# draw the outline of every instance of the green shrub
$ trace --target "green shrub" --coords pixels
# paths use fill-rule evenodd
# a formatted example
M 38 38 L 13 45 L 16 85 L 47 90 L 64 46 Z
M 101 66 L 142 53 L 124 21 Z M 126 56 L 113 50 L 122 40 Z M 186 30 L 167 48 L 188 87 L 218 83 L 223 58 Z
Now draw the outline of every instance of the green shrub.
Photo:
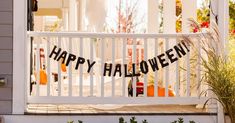
M 130 119 L 130 123 L 138 123 L 135 117 L 131 117 Z M 123 119 L 125 118 L 121 117 L 119 119 L 119 123 L 128 123 Z M 145 119 L 141 122 L 144 123 L 148 123 L 146 119 Z
M 183 118 L 177 118 L 179 119 L 172 122 L 170 123 L 184 123 L 184 122 Z M 195 123 L 195 121 L 189 121 L 189 123 Z
M 67 121 L 67 123 L 75 123 L 73 120 L 71 121 Z M 83 123 L 83 121 L 79 120 L 78 119 L 77 123 Z
M 183 118 L 177 118 L 179 119 L 172 122 L 170 123 L 184 123 L 184 122 Z M 135 117 L 131 117 L 130 122 L 131 123 L 139 123 L 137 122 Z M 119 123 L 128 123 L 123 119 L 125 118 L 121 117 L 119 119 Z M 148 123 L 146 119 L 145 119 L 141 121 L 143 122 L 141 123 Z M 189 123 L 197 123 L 194 121 L 189 121 Z

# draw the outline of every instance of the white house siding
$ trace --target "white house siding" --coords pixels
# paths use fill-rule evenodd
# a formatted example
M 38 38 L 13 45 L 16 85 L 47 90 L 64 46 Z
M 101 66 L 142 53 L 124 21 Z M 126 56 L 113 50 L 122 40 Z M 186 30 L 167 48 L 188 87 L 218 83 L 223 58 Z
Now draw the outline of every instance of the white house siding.
M 4 86 L 0 87 L 0 114 L 11 114 L 12 110 L 12 75 L 13 63 L 12 65 L 13 59 L 13 14 L 13 4 L 12 0 L 0 0 L 0 78 L 5 77 L 7 80 L 7 84 Z

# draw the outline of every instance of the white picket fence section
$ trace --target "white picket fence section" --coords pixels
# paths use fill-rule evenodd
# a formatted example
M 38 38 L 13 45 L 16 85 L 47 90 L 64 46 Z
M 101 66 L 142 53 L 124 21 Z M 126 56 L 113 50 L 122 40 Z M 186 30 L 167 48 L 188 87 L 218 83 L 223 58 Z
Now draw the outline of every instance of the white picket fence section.
M 31 78 L 31 82 L 35 82 L 37 83 L 32 85 L 32 92 L 30 92 L 30 86 L 27 82 L 28 87 L 27 90 L 27 103 L 74 104 L 203 104 L 207 98 L 204 94 L 199 98 L 202 91 L 206 89 L 201 83 L 201 71 L 200 62 L 201 48 L 199 42 L 194 41 L 197 47 L 194 51 L 189 45 L 190 52 L 181 44 L 187 55 L 182 54 L 181 59 L 174 46 L 177 48 L 182 36 L 189 36 L 193 39 L 196 39 L 200 33 L 186 34 L 119 34 L 97 33 L 67 32 L 28 32 L 28 41 L 32 43 L 31 60 L 32 60 L 31 69 L 32 73 Z M 133 76 L 133 92 L 133 96 L 128 95 L 128 85 L 132 77 L 125 77 L 125 65 L 128 66 L 131 60 L 137 67 L 141 61 L 146 61 L 148 68 L 147 74 L 142 73 L 140 77 L 138 77 L 139 81 L 143 82 L 143 94 L 138 92 L 137 78 Z M 65 59 L 65 64 L 70 54 L 74 54 L 76 57 L 75 61 L 70 62 L 65 71 L 61 71 L 61 62 L 54 60 L 55 54 L 52 55 L 52 59 L 48 57 L 53 50 L 54 46 L 56 46 L 56 52 L 61 48 L 60 56 L 64 50 L 68 53 Z M 104 76 L 104 71 L 105 63 L 112 64 L 111 76 Z M 154 96 L 148 96 L 148 91 L 147 90 L 151 76 L 154 87 Z M 47 83 L 44 85 L 40 84 L 40 71 L 43 70 L 47 76 Z M 156 57 L 159 70 L 153 71 L 149 60 L 154 60 Z M 158 87 L 165 87 L 165 96 L 158 96 L 157 92 L 160 91 Z M 75 68 L 77 64 L 79 57 L 85 59 L 84 64 L 79 64 L 77 71 Z M 88 73 L 88 59 L 91 64 L 93 60 L 96 62 Z M 171 48 L 173 57 L 170 58 L 166 53 Z M 171 97 L 168 96 L 168 91 L 174 91 L 175 96 Z M 161 58 L 163 59 L 162 63 L 167 64 L 170 64 L 161 69 Z M 153 49 L 149 49 L 148 43 L 154 44 Z M 118 73 L 116 65 L 121 65 L 121 69 Z M 179 59 L 172 63 L 170 61 L 174 57 Z M 147 71 L 146 65 L 144 69 L 139 69 Z M 114 77 L 115 68 L 117 73 Z M 122 75 L 118 77 L 121 70 Z M 135 68 L 136 72 L 139 68 Z M 132 55 L 129 55 L 130 51 Z M 194 59 L 193 63 L 191 59 Z M 197 60 L 195 60 L 195 55 Z

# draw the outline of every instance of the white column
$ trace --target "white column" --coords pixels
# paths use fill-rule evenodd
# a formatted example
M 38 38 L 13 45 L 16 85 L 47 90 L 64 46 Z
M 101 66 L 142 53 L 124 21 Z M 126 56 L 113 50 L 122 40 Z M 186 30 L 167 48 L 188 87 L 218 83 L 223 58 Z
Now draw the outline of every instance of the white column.
M 197 18 L 197 0 L 182 0 L 182 32 L 185 33 L 189 33 L 190 31 L 190 27 L 188 19 L 190 18 L 196 20 Z M 186 70 L 187 71 L 182 71 L 181 78 L 185 79 L 185 81 L 186 85 L 181 84 L 180 87 L 180 94 L 184 95 L 185 94 L 184 90 L 188 91 L 186 95 L 190 95 L 191 92 L 192 96 L 194 92 L 190 86 L 193 81 L 190 79 L 190 75 L 194 70 L 195 69 L 191 69 L 190 58 L 194 54 L 193 52 L 190 52 L 185 56 L 184 60 L 182 64 Z
M 227 0 L 212 0 L 211 3 L 210 21 L 213 22 L 217 22 L 219 31 L 220 33 L 221 48 L 223 48 L 223 52 L 227 55 L 227 50 L 226 45 L 228 42 L 228 37 L 229 25 L 229 21 L 228 23 L 229 19 L 229 4 L 228 6 L 229 1 Z M 217 15 L 217 20 L 216 18 Z
M 226 55 L 228 54 L 227 47 L 228 40 L 229 26 L 229 4 L 228 6 L 229 0 L 218 0 L 218 26 L 220 34 L 220 39 L 222 42 L 221 41 L 222 45 L 221 45 L 223 49 L 224 47 L 224 54 Z
M 87 26 L 86 20 L 87 22 L 86 13 L 86 0 L 78 0 L 78 12 L 79 10 L 78 15 L 79 15 L 78 18 L 78 23 L 79 23 L 78 27 L 79 31 L 85 31 L 88 29 L 86 28 Z
M 150 33 L 158 33 L 159 29 L 159 13 L 158 4 L 158 0 L 148 0 L 147 3 L 147 32 Z M 154 57 L 155 53 L 154 55 L 155 52 L 153 52 L 154 46 L 155 48 L 154 41 L 156 40 L 152 39 L 154 40 L 148 40 L 148 58 L 150 58 Z
M 163 0 L 163 32 L 166 33 L 175 33 L 176 31 L 176 1 L 174 0 Z
M 212 21 L 216 22 L 217 20 L 218 25 L 218 29 L 219 29 L 221 45 L 219 45 L 223 47 L 220 47 L 225 49 L 223 50 L 222 50 L 225 54 L 226 56 L 227 54 L 227 50 L 226 46 L 228 42 L 228 32 L 229 26 L 228 28 L 229 20 L 229 12 L 228 8 L 229 8 L 228 2 L 229 4 L 228 0 L 212 0 L 211 3 L 210 21 L 212 22 Z M 218 112 L 217 119 L 217 123 L 223 123 L 225 122 L 223 108 L 221 104 L 217 104 L 217 114 Z M 217 15 L 217 19 L 215 18 Z M 213 103 L 215 103 L 214 101 Z M 219 103 L 218 101 L 217 103 Z
M 210 15 L 210 22 L 215 22 L 216 24 L 216 17 L 218 13 L 218 0 L 211 0 L 210 10 L 211 8 Z
M 86 0 L 86 14 L 88 21 L 88 31 L 102 32 L 104 31 L 104 27 L 106 15 L 107 12 L 105 11 L 107 10 L 106 7 L 106 0 Z
M 13 60 L 14 58 L 13 65 L 13 92 L 12 109 L 12 113 L 15 114 L 24 114 L 25 109 L 26 110 L 28 94 L 29 93 L 26 82 L 27 83 L 29 84 L 30 80 L 29 63 L 29 55 L 30 57 L 29 49 L 30 45 L 29 41 L 26 36 L 27 24 L 26 25 L 27 19 L 26 21 L 27 13 L 27 4 L 26 0 L 13 0 L 13 11 L 14 15 L 13 24 Z
M 192 18 L 196 20 L 197 18 L 197 0 L 182 0 L 182 32 L 185 33 L 186 33 L 190 31 L 190 27 L 188 21 L 189 18 Z
M 77 24 L 78 20 L 77 22 L 77 1 L 75 0 L 69 0 L 69 31 L 77 31 L 77 26 L 78 28 Z
M 163 0 L 163 33 L 176 33 L 176 1 L 174 0 Z M 175 76 L 177 68 L 176 67 L 175 63 L 169 65 L 167 69 L 166 67 L 163 72 L 163 82 L 167 82 L 168 81 L 168 85 L 169 85 L 173 86 L 176 81 L 176 77 Z M 163 50 L 165 51 L 167 50 L 176 44 L 176 40 L 174 39 L 169 39 L 168 46 L 169 46 L 168 49 Z M 166 76 L 165 72 L 168 68 L 168 76 Z M 166 42 L 164 42 L 164 46 L 165 44 L 166 45 Z M 168 62 L 170 63 L 169 59 Z M 168 78 L 170 79 L 167 80 L 167 78 Z M 164 83 L 163 85 L 165 85 Z M 164 48 L 165 46 L 163 47 Z
M 63 26 L 63 31 L 68 31 L 68 27 L 69 21 L 68 23 L 69 18 L 68 13 L 68 9 L 67 8 L 63 8 L 62 11 L 63 16 L 62 14 Z
M 158 27 L 159 21 L 158 13 L 159 15 L 158 6 L 158 0 L 148 0 L 147 3 L 148 1 L 147 6 L 147 29 L 148 33 L 158 33 L 159 25 Z

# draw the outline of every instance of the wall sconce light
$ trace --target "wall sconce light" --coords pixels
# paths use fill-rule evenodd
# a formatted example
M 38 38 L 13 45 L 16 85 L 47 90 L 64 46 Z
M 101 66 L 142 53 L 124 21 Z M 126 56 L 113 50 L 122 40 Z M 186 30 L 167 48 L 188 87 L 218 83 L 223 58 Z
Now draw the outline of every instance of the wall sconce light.
M 3 86 L 7 84 L 7 79 L 4 77 L 0 77 L 0 86 Z

